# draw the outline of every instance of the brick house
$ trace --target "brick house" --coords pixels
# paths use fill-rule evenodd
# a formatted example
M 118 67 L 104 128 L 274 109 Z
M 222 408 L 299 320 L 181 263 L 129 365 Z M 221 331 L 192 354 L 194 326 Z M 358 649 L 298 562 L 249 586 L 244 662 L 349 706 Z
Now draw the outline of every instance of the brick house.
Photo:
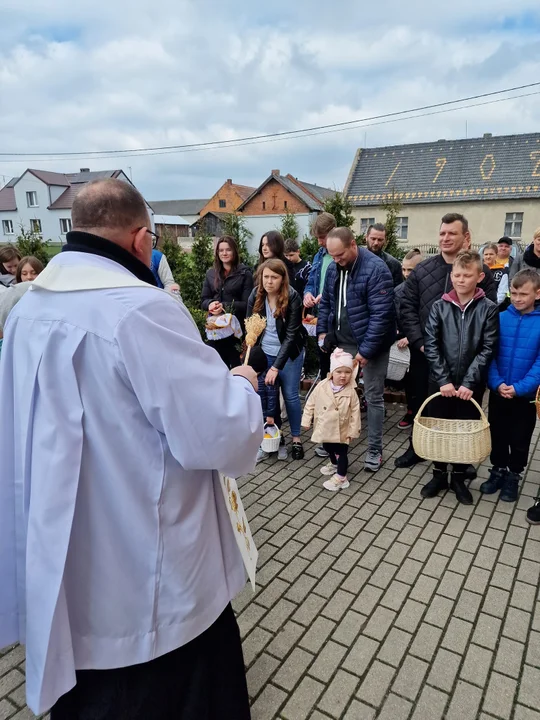
M 441 216 L 449 212 L 460 212 L 468 218 L 474 245 L 497 241 L 502 235 L 507 235 L 523 245 L 530 243 L 535 229 L 540 225 L 540 133 L 496 137 L 488 134 L 478 138 L 363 149 L 357 151 L 344 191 L 354 208 L 356 232 L 364 232 L 372 222 L 384 222 L 386 215 L 380 204 L 392 194 L 402 203 L 398 225 L 399 236 L 405 245 L 436 245 Z
M 254 245 L 258 245 L 259 237 L 265 232 L 272 229 L 277 229 L 281 226 L 282 218 L 287 212 L 295 213 L 301 236 L 310 232 L 310 226 L 314 219 L 323 209 L 325 200 L 335 194 L 334 190 L 298 180 L 290 174 L 283 176 L 278 169 L 274 169 L 271 173 L 258 188 L 253 191 L 237 209 L 246 219 L 246 224 L 254 235 Z

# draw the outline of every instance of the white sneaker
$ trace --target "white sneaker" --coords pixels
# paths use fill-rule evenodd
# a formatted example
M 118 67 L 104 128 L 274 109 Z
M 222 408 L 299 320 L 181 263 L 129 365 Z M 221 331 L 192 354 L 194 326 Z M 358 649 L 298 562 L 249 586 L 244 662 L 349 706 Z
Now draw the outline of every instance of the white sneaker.
M 334 465 L 330 462 L 320 468 L 320 471 L 322 475 L 331 476 L 337 473 L 337 465 Z
M 270 454 L 262 449 L 263 448 L 259 448 L 256 458 L 256 465 L 264 460 L 269 458 Z
M 350 484 L 347 478 L 341 478 L 335 473 L 331 478 L 323 483 L 323 487 L 328 490 L 335 492 L 339 490 L 349 488 Z

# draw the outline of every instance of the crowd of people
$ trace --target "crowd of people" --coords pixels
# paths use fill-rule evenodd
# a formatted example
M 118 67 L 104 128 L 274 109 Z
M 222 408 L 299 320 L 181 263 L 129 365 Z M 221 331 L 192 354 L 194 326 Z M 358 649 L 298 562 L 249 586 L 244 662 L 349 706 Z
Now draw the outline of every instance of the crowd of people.
M 311 264 L 301 258 L 297 243 L 272 230 L 261 236 L 257 268 L 242 264 L 234 237 L 220 237 L 202 290 L 201 303 L 211 325 L 225 331 L 204 343 L 182 301 L 166 260 L 157 248 L 144 200 L 133 186 L 117 180 L 100 180 L 87 184 L 75 198 L 67 244 L 45 270 L 36 258 L 21 258 L 12 247 L 0 250 L 0 328 L 6 332 L 0 364 L 0 458 L 0 575 L 5 583 L 0 598 L 0 646 L 26 641 L 28 705 L 38 714 L 51 709 L 51 720 L 137 718 L 204 717 L 213 720 L 249 720 L 249 705 L 239 632 L 230 601 L 245 583 L 244 567 L 219 476 L 243 476 L 269 455 L 260 442 L 279 431 L 278 459 L 289 456 L 283 428 L 284 409 L 289 420 L 292 460 L 304 458 L 300 429 L 311 429 L 325 490 L 335 493 L 349 487 L 349 445 L 360 435 L 361 405 L 356 387 L 363 385 L 368 440 L 363 469 L 376 474 L 383 462 L 384 389 L 392 346 L 409 351 L 410 363 L 404 383 L 408 408 L 398 427 L 408 429 L 422 404 L 435 393 L 425 412 L 432 417 L 467 420 L 476 413 L 471 398 L 482 404 L 487 389 L 492 450 L 490 475 L 479 491 L 515 503 L 536 422 L 535 396 L 540 383 L 540 228 L 524 253 L 513 258 L 511 237 L 474 251 L 466 218 L 454 212 L 443 216 L 439 230 L 439 253 L 425 257 L 415 248 L 400 262 L 387 253 L 384 225 L 369 226 L 364 247 L 328 213 L 319 214 L 312 228 L 320 246 Z M 476 472 L 473 466 L 435 462 L 431 479 L 420 490 L 425 499 L 450 489 L 461 504 L 474 502 L 467 483 Z M 315 314 L 320 380 L 302 407 L 299 389 L 308 336 L 303 315 Z M 241 339 L 233 329 L 255 314 L 267 321 L 247 364 L 242 366 Z M 422 461 L 412 442 L 395 466 L 408 467 Z M 526 512 L 529 523 L 540 524 L 540 499 Z

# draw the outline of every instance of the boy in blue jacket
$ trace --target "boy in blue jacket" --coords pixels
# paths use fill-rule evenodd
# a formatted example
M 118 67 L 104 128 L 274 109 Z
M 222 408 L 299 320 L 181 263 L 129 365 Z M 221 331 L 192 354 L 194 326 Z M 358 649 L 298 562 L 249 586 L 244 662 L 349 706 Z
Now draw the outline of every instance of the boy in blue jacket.
M 483 494 L 493 494 L 500 490 L 499 500 L 510 502 L 517 501 L 519 483 L 521 475 L 527 464 L 530 444 L 536 421 L 536 407 L 533 402 L 540 382 L 540 309 L 535 309 L 535 302 L 540 300 L 540 277 L 536 271 L 528 269 L 515 274 L 511 284 L 511 306 L 499 316 L 500 326 L 500 338 L 498 351 L 490 366 L 488 377 L 488 384 L 490 389 L 489 416 L 492 443 L 491 462 L 493 466 L 488 480 L 482 484 L 480 489 Z M 527 513 L 528 522 L 540 524 L 540 499 Z

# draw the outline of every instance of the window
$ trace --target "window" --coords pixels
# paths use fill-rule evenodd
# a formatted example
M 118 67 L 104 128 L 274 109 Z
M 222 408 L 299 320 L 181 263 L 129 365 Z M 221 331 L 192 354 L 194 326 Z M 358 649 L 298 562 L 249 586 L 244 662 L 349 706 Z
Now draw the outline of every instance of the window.
M 361 218 L 360 223 L 360 233 L 365 235 L 369 226 L 374 224 L 376 219 L 372 218 Z
M 264 200 L 262 203 L 262 209 L 265 210 L 266 210 L 266 203 Z
M 287 209 L 287 201 L 284 201 L 284 209 Z
M 42 230 L 41 220 L 37 219 L 31 219 L 30 222 L 30 229 L 32 233 L 41 234 Z
M 38 207 L 38 203 L 37 192 L 35 191 L 28 191 L 27 193 L 26 191 L 27 205 L 29 207 Z
M 396 226 L 396 233 L 398 239 L 406 240 L 408 237 L 408 217 L 397 217 L 396 220 L 397 225 Z
M 70 218 L 61 218 L 60 220 L 60 224 L 61 234 L 65 234 L 71 231 L 72 229 L 72 223 Z
M 504 230 L 504 235 L 508 236 L 512 238 L 522 238 L 522 229 L 523 219 L 524 213 L 507 213 L 506 218 Z
M 13 221 L 9 220 L 4 220 L 2 221 L 3 231 L 4 235 L 10 235 L 14 234 L 13 223 Z
M 226 208 L 226 200 L 220 199 L 219 202 L 219 208 Z

